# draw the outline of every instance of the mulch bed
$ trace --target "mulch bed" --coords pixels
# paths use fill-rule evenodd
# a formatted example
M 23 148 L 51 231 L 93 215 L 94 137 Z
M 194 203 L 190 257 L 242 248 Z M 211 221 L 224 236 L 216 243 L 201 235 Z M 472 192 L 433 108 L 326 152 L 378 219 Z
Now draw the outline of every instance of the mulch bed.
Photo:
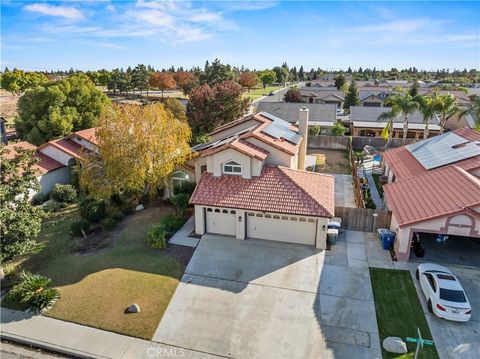
M 196 249 L 192 247 L 173 244 L 168 244 L 167 249 L 162 252 L 174 258 L 179 262 L 186 267 L 188 264 L 195 250 Z

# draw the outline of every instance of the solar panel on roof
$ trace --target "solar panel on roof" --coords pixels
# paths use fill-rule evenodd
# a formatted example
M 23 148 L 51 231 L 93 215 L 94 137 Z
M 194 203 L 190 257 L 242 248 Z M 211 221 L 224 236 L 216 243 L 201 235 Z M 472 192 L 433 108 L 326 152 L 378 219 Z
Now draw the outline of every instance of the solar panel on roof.
M 457 162 L 466 159 L 477 156 L 480 156 L 480 143 L 476 141 L 471 142 L 464 138 L 452 132 L 449 132 L 442 135 L 438 136 L 406 146 L 406 147 L 415 158 L 428 170 Z
M 290 123 L 286 121 L 268 113 L 264 112 L 260 112 L 260 116 L 261 115 L 268 118 L 273 121 L 261 131 L 273 137 L 278 139 L 283 138 L 293 143 L 297 144 L 302 140 L 302 136 L 295 132 L 290 129 Z

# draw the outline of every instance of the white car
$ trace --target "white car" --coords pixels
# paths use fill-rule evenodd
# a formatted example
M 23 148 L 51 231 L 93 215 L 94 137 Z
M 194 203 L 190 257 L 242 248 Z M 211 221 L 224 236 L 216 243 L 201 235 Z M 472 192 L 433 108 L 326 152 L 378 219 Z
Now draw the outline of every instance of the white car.
M 456 321 L 469 321 L 471 317 L 471 305 L 459 281 L 448 268 L 434 263 L 421 263 L 416 270 L 416 279 L 419 280 L 421 287 L 427 301 L 429 311 L 433 313 L 438 317 L 449 320 Z

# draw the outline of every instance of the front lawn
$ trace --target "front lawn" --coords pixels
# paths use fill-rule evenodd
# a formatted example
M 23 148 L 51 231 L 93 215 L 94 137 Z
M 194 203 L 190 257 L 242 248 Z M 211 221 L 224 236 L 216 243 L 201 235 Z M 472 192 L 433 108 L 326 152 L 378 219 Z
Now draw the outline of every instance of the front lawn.
M 411 277 L 410 272 L 397 270 L 370 268 L 370 272 L 373 290 L 377 320 L 381 344 L 387 336 L 394 336 L 401 337 L 404 341 L 406 337 L 417 337 L 417 328 L 420 328 L 423 339 L 432 339 L 431 334 Z M 408 351 L 407 355 L 400 355 L 387 352 L 382 348 L 382 352 L 383 358 L 413 358 L 416 347 L 416 345 L 411 343 L 407 343 Z M 434 346 L 424 346 L 419 358 L 438 358 L 437 352 Z
M 77 207 L 73 206 L 54 214 L 50 220 L 45 222 L 39 239 L 40 244 L 35 252 L 17 261 L 20 268 L 50 276 L 62 297 L 46 315 L 59 319 L 147 339 L 151 339 L 160 321 L 177 286 L 192 252 L 190 248 L 173 246 L 164 251 L 148 248 L 145 243 L 147 233 L 151 225 L 158 223 L 162 217 L 175 211 L 169 206 L 163 205 L 156 205 L 128 217 L 121 222 L 118 229 L 111 232 L 111 245 L 88 255 L 72 254 L 72 241 L 69 234 L 70 224 L 79 218 Z M 125 314 L 124 310 L 133 303 L 137 303 L 142 311 L 137 314 Z

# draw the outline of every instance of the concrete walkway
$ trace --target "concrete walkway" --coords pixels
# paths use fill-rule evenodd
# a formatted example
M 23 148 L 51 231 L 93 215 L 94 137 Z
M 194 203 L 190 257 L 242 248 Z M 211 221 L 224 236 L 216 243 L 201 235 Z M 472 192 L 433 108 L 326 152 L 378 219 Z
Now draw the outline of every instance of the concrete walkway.
M 356 208 L 355 198 L 354 193 L 353 184 L 353 180 L 351 175 L 339 174 L 333 174 L 334 178 L 335 182 L 334 181 L 335 193 L 335 206 L 347 207 L 351 207 Z
M 372 175 L 375 162 L 373 161 L 368 161 L 363 163 L 361 167 L 358 168 L 358 174 L 359 176 L 367 178 L 369 183 L 370 193 L 375 204 L 377 209 L 383 209 L 384 205 L 377 188 Z
M 111 358 L 115 359 L 132 358 L 178 357 L 187 358 L 218 358 L 218 356 L 183 348 L 131 337 L 97 329 L 59 320 L 42 316 L 33 316 L 27 313 L 1 308 L 1 338 L 34 346 L 67 355 L 88 358 Z
M 198 238 L 188 237 L 193 231 L 195 227 L 195 220 L 194 215 L 187 220 L 187 222 L 170 238 L 169 243 L 172 244 L 195 247 L 198 245 L 199 240 Z

